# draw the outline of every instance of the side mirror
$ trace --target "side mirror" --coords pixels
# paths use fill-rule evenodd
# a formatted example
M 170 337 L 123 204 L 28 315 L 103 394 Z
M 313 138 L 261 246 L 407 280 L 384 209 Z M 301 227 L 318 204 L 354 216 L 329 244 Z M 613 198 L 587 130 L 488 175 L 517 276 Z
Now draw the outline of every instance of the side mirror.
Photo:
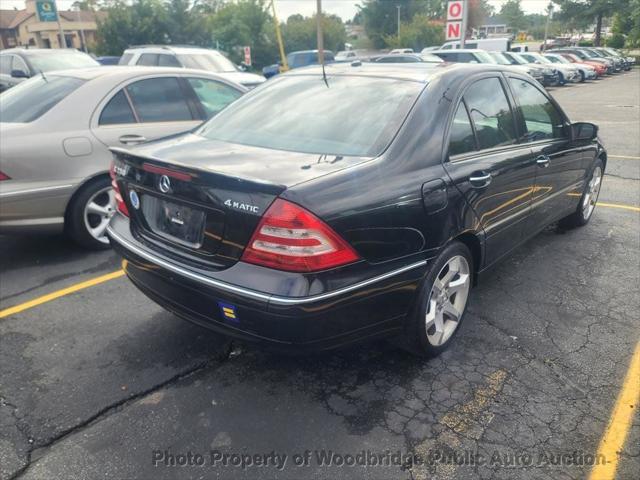
M 29 75 L 25 72 L 21 70 L 12 70 L 11 73 L 11 77 L 16 78 L 29 78 Z
M 578 122 L 571 124 L 572 140 L 592 140 L 596 138 L 598 133 L 598 128 L 596 124 L 585 122 Z
M 238 66 L 239 70 L 243 72 L 245 72 L 247 69 L 247 65 L 243 62 L 241 62 Z
M 480 63 L 476 60 L 470 60 L 469 63 L 472 64 L 477 64 Z

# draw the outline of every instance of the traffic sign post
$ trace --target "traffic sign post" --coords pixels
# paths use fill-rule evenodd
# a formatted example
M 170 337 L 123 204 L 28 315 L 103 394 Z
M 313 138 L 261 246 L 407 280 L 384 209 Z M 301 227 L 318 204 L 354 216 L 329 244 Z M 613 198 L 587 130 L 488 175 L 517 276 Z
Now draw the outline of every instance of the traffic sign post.
M 456 40 L 460 40 L 461 48 L 464 48 L 464 44 L 465 40 L 467 23 L 467 0 L 454 0 L 447 3 L 447 22 L 445 26 L 445 37 L 447 41 Z

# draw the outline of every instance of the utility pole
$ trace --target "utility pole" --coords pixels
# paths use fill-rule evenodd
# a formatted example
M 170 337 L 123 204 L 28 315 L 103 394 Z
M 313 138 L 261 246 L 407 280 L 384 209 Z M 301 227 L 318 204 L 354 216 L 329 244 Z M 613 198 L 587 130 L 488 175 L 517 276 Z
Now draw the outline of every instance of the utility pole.
M 317 0 L 317 13 L 316 17 L 317 25 L 317 40 L 318 58 L 318 62 L 320 65 L 324 65 L 324 50 L 323 41 L 322 18 L 322 11 L 321 0 Z
M 396 5 L 397 11 L 397 32 L 398 42 L 398 46 L 401 47 L 400 42 L 400 30 L 401 22 L 400 17 L 401 5 Z
M 547 47 L 547 43 L 549 24 L 553 9 L 553 4 L 551 3 L 550 2 L 547 8 L 548 15 L 547 16 L 545 28 L 544 39 L 542 47 L 542 51 L 546 51 Z
M 466 33 L 468 21 L 468 12 L 469 4 L 468 0 L 463 0 L 463 16 L 461 28 L 460 46 L 461 50 L 465 48 Z
M 82 49 L 85 53 L 87 52 L 86 41 L 84 31 L 81 24 L 79 28 L 80 32 L 81 44 Z M 81 21 L 80 6 L 78 3 L 77 8 L 77 20 L 80 25 Z
M 58 22 L 60 41 L 60 47 L 66 49 L 67 47 L 66 39 L 64 35 L 64 31 L 61 24 L 60 14 L 58 9 L 56 0 L 52 0 L 56 11 L 56 17 Z
M 276 34 L 281 60 L 281 71 L 285 71 L 289 70 L 288 64 L 284 49 L 284 46 L 280 29 L 279 21 L 276 12 L 275 5 L 275 1 L 271 0 L 271 4 Z

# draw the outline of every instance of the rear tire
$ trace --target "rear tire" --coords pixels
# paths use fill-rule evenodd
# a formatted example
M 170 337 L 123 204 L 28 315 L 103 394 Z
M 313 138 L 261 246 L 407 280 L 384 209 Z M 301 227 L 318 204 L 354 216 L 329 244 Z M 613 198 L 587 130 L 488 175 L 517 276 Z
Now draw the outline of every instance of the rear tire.
M 436 357 L 449 347 L 463 320 L 471 287 L 474 268 L 473 257 L 467 246 L 460 242 L 456 241 L 446 247 L 432 263 L 431 267 L 422 282 L 412 311 L 406 319 L 404 336 L 401 346 L 415 355 L 427 358 Z
M 560 221 L 560 226 L 564 228 L 572 228 L 584 226 L 588 223 L 596 206 L 604 174 L 604 165 L 602 160 L 598 159 L 595 163 L 590 173 L 588 182 L 585 185 L 579 204 L 574 212 Z
M 85 185 L 77 192 L 68 208 L 65 220 L 65 231 L 76 243 L 85 248 L 93 250 L 104 250 L 110 248 L 109 240 L 106 234 L 106 227 L 116 210 L 115 198 L 109 177 L 104 176 L 91 181 Z

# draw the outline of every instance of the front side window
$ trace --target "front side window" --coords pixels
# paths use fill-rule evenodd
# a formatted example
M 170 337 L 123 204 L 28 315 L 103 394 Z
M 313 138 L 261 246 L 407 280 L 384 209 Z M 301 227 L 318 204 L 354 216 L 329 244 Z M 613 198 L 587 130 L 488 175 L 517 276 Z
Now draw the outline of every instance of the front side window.
M 181 65 L 175 56 L 175 55 L 164 54 L 160 54 L 159 57 L 158 64 L 159 66 L 174 67 L 181 67 Z
M 140 122 L 159 122 L 182 121 L 189 121 L 193 119 L 185 97 L 179 83 L 177 78 L 173 77 L 165 77 L 161 78 L 146 79 L 135 82 L 126 87 L 139 118 Z
M 136 123 L 135 118 L 125 94 L 123 90 L 120 90 L 107 104 L 100 115 L 99 124 L 102 125 L 108 125 L 121 124 Z
M 0 73 L 10 75 L 12 68 L 12 56 L 7 54 L 8 55 L 1 55 L 0 58 Z
M 131 53 L 126 53 L 122 55 L 122 56 L 119 60 L 118 65 L 128 65 L 132 58 L 133 58 L 133 54 Z
M 450 156 L 461 154 L 476 150 L 476 145 L 474 133 L 471 124 L 464 102 L 460 102 L 452 123 L 450 131 L 449 152 Z
M 51 75 L 45 76 L 39 75 L 27 81 L 21 83 L 0 95 L 0 121 L 10 123 L 21 123 L 34 121 L 43 115 L 63 99 L 86 82 L 78 78 Z
M 23 59 L 19 57 L 14 55 L 13 58 L 12 66 L 12 70 L 17 70 L 23 72 L 28 75 L 29 73 L 29 69 Z
M 202 78 L 188 78 L 187 81 L 193 89 L 200 102 L 203 107 L 207 119 L 211 118 L 224 108 L 229 104 L 239 98 L 243 93 L 221 82 Z
M 272 80 L 269 88 L 259 89 L 239 99 L 210 120 L 196 133 L 210 139 L 266 148 L 318 154 L 372 156 L 380 154 L 393 138 L 423 88 L 424 83 L 387 78 L 339 75 L 328 77 L 327 83 L 318 75 L 295 75 Z
M 486 78 L 473 83 L 464 95 L 472 121 L 475 127 L 480 149 L 485 149 L 514 144 L 516 140 L 516 135 L 513 116 L 506 96 L 499 78 Z
M 158 64 L 158 59 L 159 55 L 157 54 L 141 54 L 136 64 L 142 66 L 157 66 Z
M 519 105 L 520 110 L 526 126 L 526 141 L 533 141 L 558 138 L 563 138 L 566 136 L 563 118 L 556 108 L 542 92 L 532 84 L 527 81 L 510 77 L 509 82 Z

